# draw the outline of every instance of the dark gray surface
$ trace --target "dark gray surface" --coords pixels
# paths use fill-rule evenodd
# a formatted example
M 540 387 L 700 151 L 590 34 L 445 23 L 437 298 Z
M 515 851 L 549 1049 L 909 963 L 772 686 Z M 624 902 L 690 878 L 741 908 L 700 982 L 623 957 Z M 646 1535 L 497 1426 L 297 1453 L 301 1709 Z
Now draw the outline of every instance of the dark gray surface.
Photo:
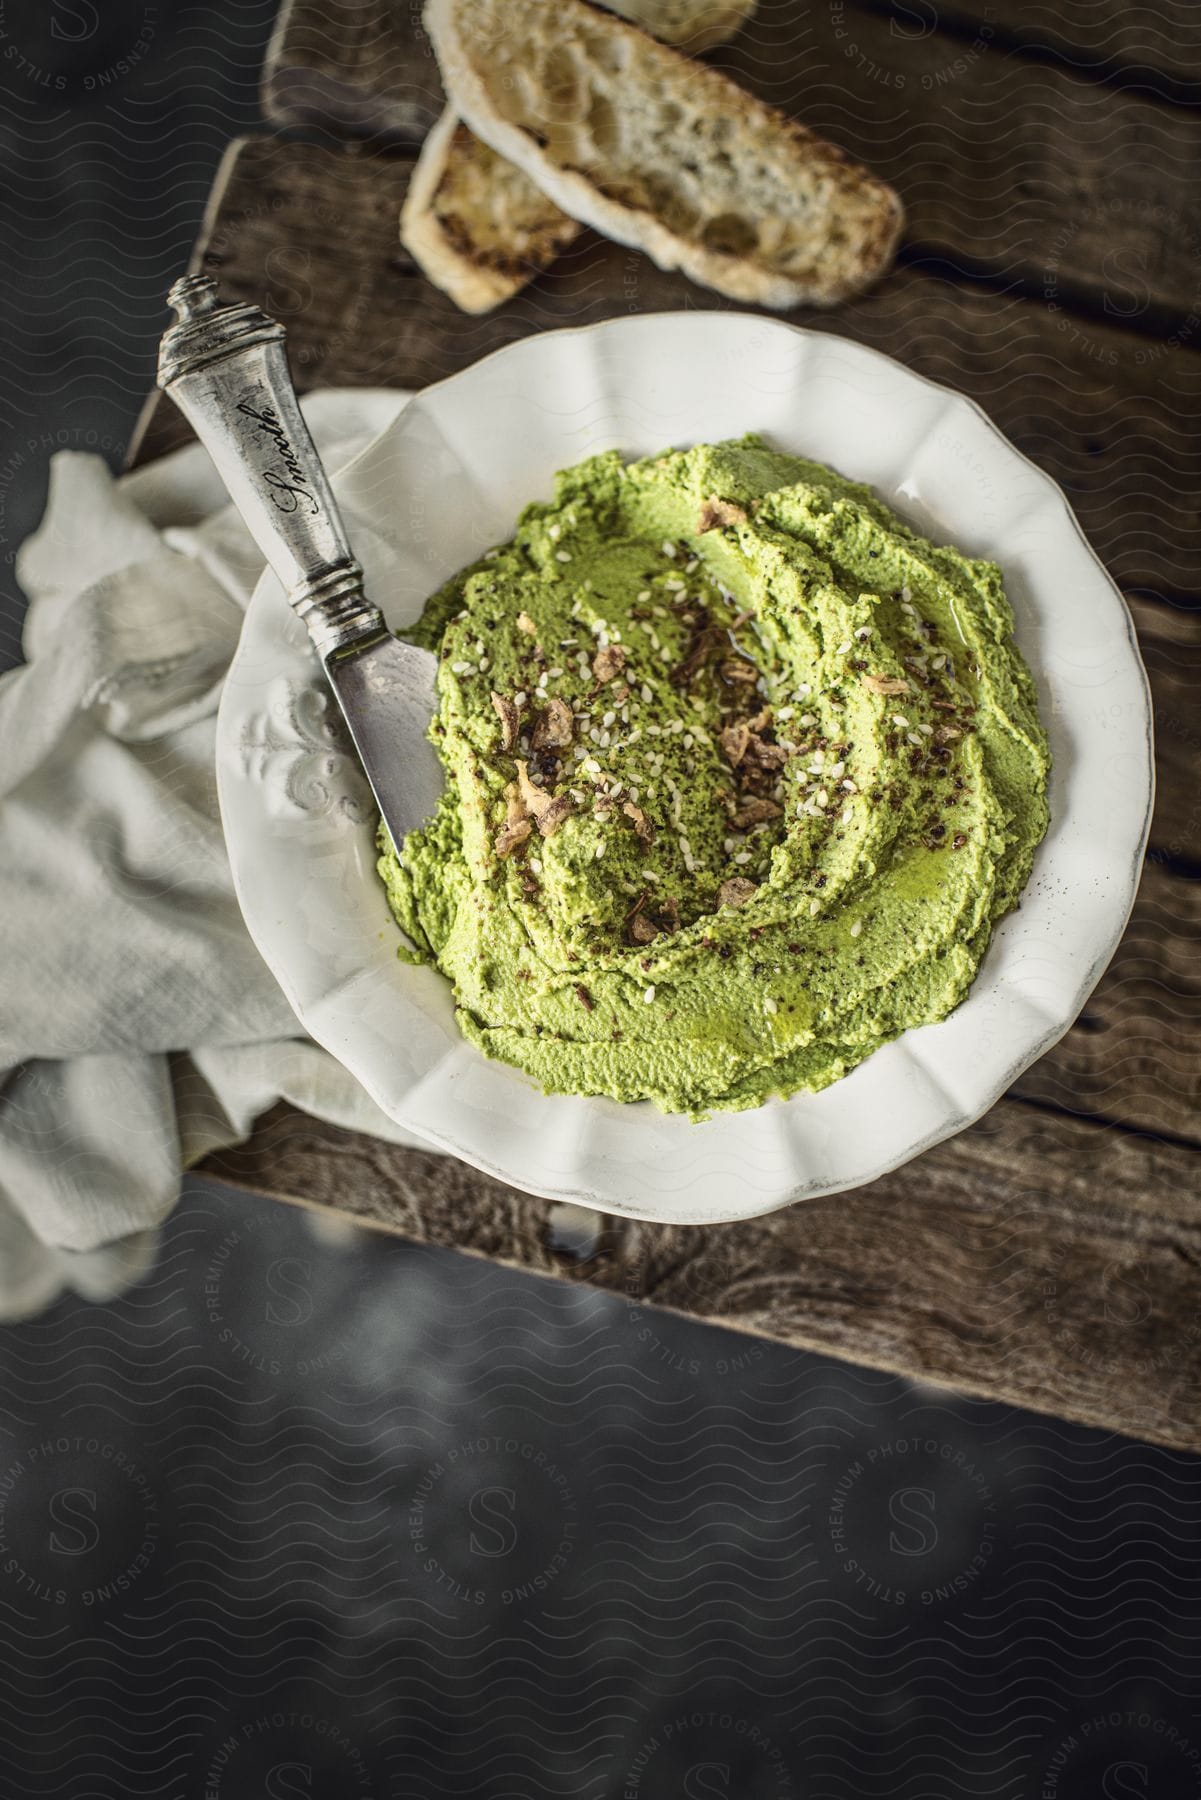
M 105 1796 L 639 1796 L 1149 1796 L 1165 1800 L 1201 1793 L 1198 1494 L 1196 1461 L 825 1362 L 388 1239 L 316 1226 L 304 1214 L 190 1183 L 149 1278 L 111 1307 L 64 1300 L 39 1320 L 0 1331 L 0 1795 Z M 205 6 L 47 0 L 2 10 L 4 315 L 0 529 L 7 558 L 39 513 L 49 444 L 120 454 L 150 378 L 165 286 L 185 261 L 222 142 L 255 118 L 255 75 L 272 8 L 252 0 Z M 10 584 L 2 651 L 15 657 L 18 607 Z

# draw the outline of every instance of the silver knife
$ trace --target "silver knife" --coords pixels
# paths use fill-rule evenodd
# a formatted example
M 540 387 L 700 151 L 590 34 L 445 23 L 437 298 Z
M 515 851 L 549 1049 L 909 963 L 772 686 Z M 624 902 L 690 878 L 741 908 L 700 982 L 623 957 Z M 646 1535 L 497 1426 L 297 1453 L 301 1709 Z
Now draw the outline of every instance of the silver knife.
M 157 380 L 184 413 L 210 455 L 238 511 L 311 636 L 394 844 L 402 851 L 405 835 L 430 815 L 444 786 L 442 769 L 426 734 L 435 710 L 435 656 L 397 641 L 365 594 L 362 569 L 353 556 L 329 481 L 300 410 L 287 364 L 284 327 L 250 304 L 221 302 L 215 281 L 195 274 L 176 282 L 167 297 L 178 318 L 161 339 Z

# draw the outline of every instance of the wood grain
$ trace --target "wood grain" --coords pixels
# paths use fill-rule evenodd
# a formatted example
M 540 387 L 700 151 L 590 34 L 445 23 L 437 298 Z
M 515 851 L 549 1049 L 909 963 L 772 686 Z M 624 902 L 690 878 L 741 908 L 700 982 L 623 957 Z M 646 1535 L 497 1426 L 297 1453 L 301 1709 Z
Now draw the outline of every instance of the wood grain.
M 1167 606 L 1138 593 L 1127 596 L 1135 621 L 1142 656 L 1149 676 L 1154 712 L 1157 789 L 1151 835 L 1151 849 L 1162 857 L 1201 876 L 1201 609 Z
M 729 309 L 730 302 L 587 232 L 548 274 L 494 314 L 469 319 L 425 279 L 398 242 L 396 220 L 412 161 L 411 152 L 382 153 L 257 137 L 230 147 L 194 264 L 219 275 L 226 293 L 263 303 L 288 326 L 297 383 L 303 388 L 326 384 L 419 386 L 464 368 L 488 352 L 540 329 L 584 324 L 634 311 Z M 1201 406 L 1201 358 L 1188 347 L 1153 342 L 1113 324 L 1082 319 L 1023 297 L 950 282 L 915 266 L 896 270 L 875 291 L 832 313 L 795 315 L 810 328 L 836 331 L 886 352 L 977 400 L 1010 438 L 1063 484 L 1094 546 L 1123 585 L 1189 592 L 1201 558 L 1201 440 L 1194 423 Z M 150 407 L 134 452 L 142 461 L 182 441 L 187 430 L 173 405 L 164 400 Z
M 1165 1138 L 1198 1139 L 1196 1026 L 1201 1000 L 1201 888 L 1179 872 L 1201 866 L 1200 613 L 1154 597 L 1192 588 L 1201 536 L 1201 452 L 1194 425 L 1201 365 L 1190 342 L 1162 343 L 1116 320 L 1095 321 L 1062 305 L 951 281 L 917 259 L 850 308 L 805 322 L 868 342 L 978 399 L 1014 441 L 1064 482 L 1096 546 L 1130 588 L 1158 709 L 1160 783 L 1153 863 L 1120 952 L 1080 1021 L 984 1122 L 872 1187 L 733 1228 L 681 1229 L 599 1222 L 595 1253 L 578 1263 L 553 1247 L 548 1208 L 452 1161 L 341 1133 L 281 1107 L 260 1124 L 251 1143 L 206 1165 L 221 1178 L 535 1272 L 586 1280 L 626 1296 L 638 1313 L 631 1328 L 654 1331 L 654 1305 L 1161 1442 L 1201 1450 L 1201 1303 L 1195 1149 Z M 726 302 L 588 234 L 553 272 L 491 318 L 468 320 L 412 268 L 395 228 L 413 152 L 254 139 L 230 151 L 196 258 L 221 276 L 227 294 L 255 298 L 287 323 L 299 385 L 424 384 L 532 331 L 638 311 L 724 307 Z M 141 460 L 179 440 L 177 414 L 149 409 Z
M 907 205 L 907 242 L 962 266 L 1073 302 L 1117 307 L 1122 317 L 1148 328 L 1191 317 L 1201 306 L 1201 205 L 1195 180 L 1194 121 L 1133 89 L 1104 87 L 1067 69 L 1013 57 L 999 35 L 990 0 L 980 0 L 980 29 L 953 33 L 933 29 L 941 14 L 934 0 L 885 12 L 847 0 L 764 0 L 738 38 L 709 57 L 741 84 L 839 144 L 897 187 Z M 441 108 L 441 88 L 415 0 L 294 0 L 277 33 L 264 78 L 264 109 L 276 123 L 331 123 L 340 129 L 420 138 Z
M 1193 1199 L 1196 1154 L 1006 1102 L 962 1136 L 869 1187 L 738 1225 L 684 1229 L 607 1221 L 587 1261 L 556 1253 L 549 1208 L 451 1160 L 347 1134 L 281 1107 L 263 1121 L 251 1145 L 209 1160 L 205 1174 L 284 1199 L 327 1208 L 419 1241 L 437 1243 L 542 1275 L 583 1280 L 629 1299 L 637 1314 L 631 1329 L 654 1330 L 654 1315 L 644 1303 L 884 1369 L 921 1372 L 926 1380 L 1184 1449 L 1201 1450 L 1201 1222 Z
M 1181 103 L 1201 97 L 1201 26 L 1194 0 L 1154 0 L 1154 4 L 1131 4 L 1129 0 L 939 0 L 928 6 L 914 5 L 912 0 L 878 0 L 879 7 L 909 32 L 934 25 L 974 40 L 983 27 L 993 29 L 996 43 L 1010 51 L 1054 54 L 1077 70 L 1126 78 L 1125 82 Z
M 1068 1112 L 1201 1143 L 1201 881 L 1183 879 L 1151 861 L 1145 867 L 1136 906 L 1118 951 L 1078 1021 L 1056 1047 L 1040 1059 L 1016 1084 L 1013 1093 Z M 1194 1180 L 1201 1182 L 1201 1155 Z

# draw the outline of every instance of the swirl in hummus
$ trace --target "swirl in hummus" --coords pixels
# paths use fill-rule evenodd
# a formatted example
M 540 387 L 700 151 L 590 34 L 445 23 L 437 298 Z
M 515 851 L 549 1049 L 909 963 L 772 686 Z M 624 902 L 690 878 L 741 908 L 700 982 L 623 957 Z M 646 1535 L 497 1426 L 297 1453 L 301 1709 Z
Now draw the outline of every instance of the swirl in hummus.
M 440 655 L 435 739 L 449 781 L 435 818 L 406 841 L 403 863 L 383 837 L 380 869 L 395 916 L 416 950 L 452 981 L 461 1029 L 483 1052 L 524 1069 L 548 1091 L 643 1101 L 696 1116 L 827 1086 L 906 1028 L 942 1019 L 968 994 L 996 922 L 1017 903 L 1047 823 L 1048 748 L 997 567 L 919 538 L 864 487 L 750 437 L 623 464 L 616 452 L 594 457 L 559 476 L 553 501 L 527 508 L 512 542 L 461 573 L 431 601 L 415 636 Z

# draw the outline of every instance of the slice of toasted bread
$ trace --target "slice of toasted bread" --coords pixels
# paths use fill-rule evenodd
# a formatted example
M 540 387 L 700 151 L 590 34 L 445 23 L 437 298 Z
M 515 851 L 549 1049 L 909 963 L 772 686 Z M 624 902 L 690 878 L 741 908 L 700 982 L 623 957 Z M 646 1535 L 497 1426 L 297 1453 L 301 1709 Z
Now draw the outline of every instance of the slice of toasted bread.
M 663 41 L 678 46 L 692 54 L 699 54 L 733 37 L 756 8 L 757 0 L 599 0 L 611 11 L 633 22 Z
M 447 108 L 425 141 L 407 192 L 401 215 L 401 239 L 422 270 L 466 312 L 482 313 L 507 300 L 553 260 L 581 232 L 580 224 L 547 198 L 522 170 L 496 154 L 459 120 L 452 105 Z
M 734 298 L 780 308 L 806 303 L 828 306 L 864 288 L 889 266 L 904 218 L 898 195 L 835 147 L 750 95 L 718 71 L 683 56 L 623 21 L 578 0 L 430 0 L 424 14 L 451 100 L 473 131 L 502 156 L 519 165 L 563 211 Z

